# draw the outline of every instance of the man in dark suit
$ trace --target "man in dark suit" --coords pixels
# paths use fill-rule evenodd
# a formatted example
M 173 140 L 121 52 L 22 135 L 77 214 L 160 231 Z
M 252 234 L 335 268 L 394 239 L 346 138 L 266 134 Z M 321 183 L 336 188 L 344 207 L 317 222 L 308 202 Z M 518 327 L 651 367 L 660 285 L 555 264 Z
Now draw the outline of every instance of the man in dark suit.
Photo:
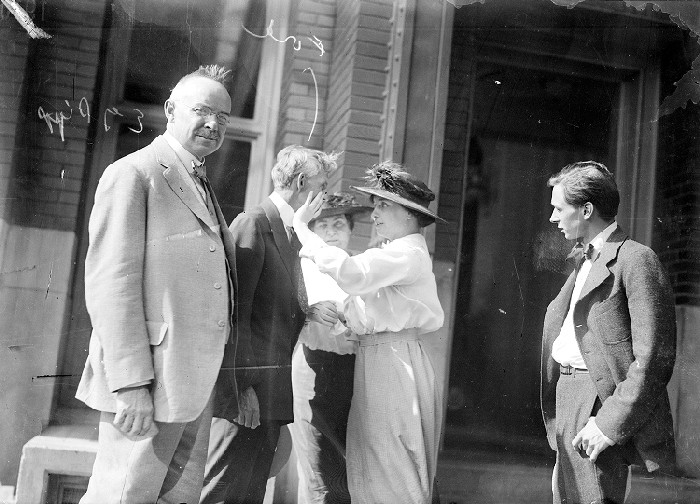
M 234 348 L 232 293 L 236 287 L 234 242 L 204 172 L 203 159 L 222 145 L 232 102 L 224 84 L 228 71 L 212 64 L 187 75 L 177 83 L 164 107 L 168 130 L 149 145 L 109 165 L 100 179 L 89 223 L 90 242 L 85 264 L 86 302 L 93 328 L 88 355 L 76 397 L 101 413 L 96 461 L 82 504 L 127 503 L 197 503 L 206 460 L 215 385 L 226 347 Z M 228 383 L 229 413 L 236 417 L 235 381 Z
M 328 177 L 336 168 L 336 155 L 293 145 L 280 150 L 271 173 L 274 192 L 258 206 L 239 215 L 230 226 L 236 244 L 236 260 L 240 265 L 237 294 L 239 351 L 236 362 L 240 391 L 240 414 L 234 424 L 218 417 L 212 420 L 210 448 L 201 500 L 202 504 L 223 503 L 259 503 L 263 501 L 268 476 L 282 426 L 293 421 L 293 400 L 291 378 L 291 357 L 297 338 L 307 318 L 332 326 L 337 320 L 335 304 L 331 301 L 318 303 L 307 311 L 307 299 L 298 253 L 301 246 L 292 229 L 293 214 L 305 201 L 310 191 L 314 194 L 325 191 Z
M 578 241 L 571 256 L 576 266 L 557 297 L 550 304 L 545 315 L 542 360 L 542 410 L 550 446 L 557 454 L 552 486 L 555 503 L 623 503 L 629 491 L 629 465 L 642 464 L 648 471 L 673 470 L 676 461 L 671 412 L 666 387 L 673 371 L 676 339 L 674 299 L 668 279 L 655 253 L 647 247 L 630 239 L 615 222 L 620 197 L 613 175 L 600 163 L 587 161 L 570 164 L 549 180 L 553 210 L 550 221 L 557 224 L 567 239 Z

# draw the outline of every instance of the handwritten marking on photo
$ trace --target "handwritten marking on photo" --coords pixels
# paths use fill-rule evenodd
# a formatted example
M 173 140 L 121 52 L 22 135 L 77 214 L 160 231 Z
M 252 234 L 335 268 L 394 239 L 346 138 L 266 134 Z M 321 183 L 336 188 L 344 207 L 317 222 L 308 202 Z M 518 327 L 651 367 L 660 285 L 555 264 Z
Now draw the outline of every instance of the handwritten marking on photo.
M 66 115 L 63 111 L 47 112 L 42 106 L 38 107 L 38 114 L 39 118 L 45 121 L 50 133 L 54 134 L 54 125 L 56 125 L 62 141 L 65 142 L 64 132 L 65 128 L 65 123 L 73 117 L 73 108 L 68 100 L 64 100 L 65 104 L 70 110 L 70 115 Z M 87 124 L 91 122 L 92 118 L 89 101 L 84 97 L 79 101 L 78 108 L 81 117 L 86 119 Z M 113 106 L 106 109 L 103 114 L 103 126 L 106 132 L 113 128 L 108 122 L 108 114 L 113 116 L 125 117 L 123 113 L 118 110 L 118 108 Z M 141 120 L 144 116 L 144 112 L 134 107 L 133 110 L 137 115 L 136 120 L 138 123 L 138 130 L 132 127 L 128 127 L 129 130 L 138 134 L 143 131 L 143 125 Z
M 284 44 L 291 40 L 292 42 L 292 47 L 295 51 L 299 51 L 301 49 L 302 45 L 301 41 L 297 39 L 297 37 L 292 35 L 288 36 L 283 39 L 279 39 L 274 36 L 274 19 L 271 19 L 264 35 L 256 34 L 244 26 L 241 26 L 243 30 L 252 36 L 258 38 L 270 38 L 276 42 Z M 310 42 L 320 50 L 320 56 L 324 56 L 325 52 L 323 42 L 314 35 L 312 39 L 311 37 L 306 37 Z
M 318 113 L 319 105 L 319 98 L 317 81 L 314 73 L 312 67 L 308 67 L 303 70 L 303 72 L 310 71 L 311 75 L 313 79 L 315 90 L 315 111 L 313 124 L 307 141 L 310 141 L 312 135 L 316 125 Z

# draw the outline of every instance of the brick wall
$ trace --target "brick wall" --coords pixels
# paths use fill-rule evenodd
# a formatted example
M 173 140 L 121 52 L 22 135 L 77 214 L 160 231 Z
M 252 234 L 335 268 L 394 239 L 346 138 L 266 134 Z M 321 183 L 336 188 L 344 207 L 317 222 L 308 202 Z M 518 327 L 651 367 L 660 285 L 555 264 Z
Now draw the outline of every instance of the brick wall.
M 342 141 L 345 154 L 341 186 L 345 189 L 360 182 L 366 169 L 379 161 L 379 141 L 381 137 L 382 117 L 386 84 L 390 34 L 391 30 L 392 2 L 383 0 L 353 2 L 345 14 L 347 20 L 339 18 L 338 26 L 343 28 L 347 33 L 339 29 L 336 34 L 337 41 L 347 41 L 341 58 L 334 67 L 333 82 L 338 88 L 336 92 L 343 103 L 335 113 L 337 117 L 336 131 L 331 131 L 327 138 L 329 143 Z
M 661 118 L 659 125 L 660 148 L 659 153 L 658 208 L 655 226 L 655 246 L 670 276 L 678 305 L 700 305 L 700 106 L 689 104 L 685 110 L 678 110 L 669 116 Z
M 339 0 L 298 0 L 293 6 L 290 16 L 289 35 L 298 36 L 303 48 L 297 52 L 289 48 L 285 59 L 280 111 L 280 125 L 277 142 L 278 148 L 294 143 L 331 151 L 341 151 L 340 168 L 331 182 L 330 190 L 345 190 L 359 182 L 367 168 L 378 161 L 384 94 L 387 71 L 388 44 L 391 27 L 392 4 L 390 0 L 363 0 L 350 2 Z M 313 84 L 309 72 L 302 71 L 308 66 L 314 69 L 319 88 L 319 106 L 317 122 L 310 142 L 308 136 L 313 123 L 315 100 Z M 355 233 L 359 238 L 350 245 L 359 247 L 361 240 L 369 236 L 369 227 L 359 223 Z M 326 54 L 321 58 L 318 50 L 306 37 L 315 36 L 323 41 Z
M 293 4 L 287 36 L 295 36 L 301 48 L 297 51 L 293 48 L 291 39 L 287 44 L 281 90 L 280 117 L 277 141 L 277 150 L 291 144 L 297 144 L 319 149 L 323 148 L 323 140 L 326 121 L 326 108 L 331 60 L 333 53 L 333 35 L 335 23 L 335 2 L 331 0 L 298 0 Z M 312 68 L 318 87 L 318 114 L 314 126 L 314 118 L 316 114 L 316 90 L 311 72 L 308 68 Z M 315 37 L 322 42 L 324 53 L 309 39 Z
M 26 97 L 19 111 L 19 127 L 15 146 L 16 154 L 11 195 L 23 204 L 13 205 L 11 222 L 25 226 L 74 231 L 78 216 L 78 209 L 88 147 L 89 124 L 80 111 L 80 101 L 84 98 L 82 109 L 85 114 L 89 103 L 93 123 L 100 120 L 99 114 L 92 109 L 105 7 L 105 1 L 75 0 L 57 0 L 39 5 L 37 12 L 42 28 L 52 35 L 52 39 L 31 41 L 29 48 L 29 61 L 26 71 Z M 61 114 L 67 118 L 61 121 Z
M 12 174 L 12 161 L 14 157 L 16 132 L 24 82 L 24 76 L 27 60 L 29 38 L 24 31 L 4 7 L 0 5 L 0 66 L 3 70 L 0 74 L 0 208 L 2 208 L 0 215 L 6 217 L 10 207 L 8 196 L 8 191 Z
M 450 223 L 437 228 L 435 244 L 435 259 L 453 260 L 460 254 L 456 249 L 458 242 L 460 221 L 462 213 L 462 189 L 464 173 L 468 126 L 470 77 L 466 72 L 452 72 L 450 76 L 448 98 L 446 112 L 443 154 L 442 176 L 440 181 L 438 214 Z M 470 68 L 472 64 L 462 36 L 453 37 L 450 68 Z M 476 153 L 470 152 L 471 157 Z
M 654 223 L 653 246 L 658 253 L 670 276 L 678 305 L 700 306 L 700 106 L 688 102 L 684 109 L 679 109 L 659 119 L 659 134 L 656 209 Z M 692 62 L 700 53 L 700 46 L 695 38 L 688 37 L 668 49 L 661 62 L 662 83 L 661 100 L 675 91 L 674 85 L 691 66 Z

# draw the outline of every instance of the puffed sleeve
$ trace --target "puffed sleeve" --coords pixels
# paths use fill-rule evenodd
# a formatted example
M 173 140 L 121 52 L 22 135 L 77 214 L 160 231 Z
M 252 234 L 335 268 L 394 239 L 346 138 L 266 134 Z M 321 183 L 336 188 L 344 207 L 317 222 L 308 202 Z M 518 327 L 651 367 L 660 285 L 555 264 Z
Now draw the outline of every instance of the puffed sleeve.
M 362 295 L 387 286 L 407 284 L 414 281 L 420 269 L 420 252 L 394 242 L 388 244 L 383 248 L 372 248 L 358 255 L 350 256 L 340 248 L 326 245 L 320 238 L 317 240 L 309 240 L 301 250 L 300 255 L 307 257 L 315 262 L 321 272 L 328 274 L 337 282 L 341 289 L 351 295 Z

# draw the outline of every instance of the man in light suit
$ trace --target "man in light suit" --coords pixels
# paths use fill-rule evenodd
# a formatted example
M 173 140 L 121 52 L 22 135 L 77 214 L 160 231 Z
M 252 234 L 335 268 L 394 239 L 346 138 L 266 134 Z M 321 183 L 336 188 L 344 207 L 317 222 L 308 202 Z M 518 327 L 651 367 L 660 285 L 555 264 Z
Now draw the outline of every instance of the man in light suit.
M 237 360 L 241 414 L 234 424 L 220 417 L 212 420 L 211 440 L 201 500 L 203 504 L 224 503 L 261 503 L 264 499 L 266 484 L 282 426 L 293 421 L 293 401 L 291 377 L 291 361 L 293 349 L 306 318 L 331 326 L 338 320 L 334 302 L 318 302 L 309 311 L 298 253 L 301 246 L 292 229 L 293 214 L 305 201 L 308 194 L 325 191 L 328 177 L 336 168 L 336 155 L 294 145 L 281 149 L 271 173 L 275 190 L 260 205 L 239 215 L 231 225 L 237 262 L 241 266 L 238 272 L 238 307 L 237 330 L 240 351 Z
M 93 327 L 88 357 L 76 397 L 101 413 L 97 456 L 83 504 L 134 503 L 196 503 L 199 499 L 207 451 L 215 385 L 226 346 L 235 346 L 232 297 L 236 286 L 234 243 L 204 172 L 203 159 L 222 145 L 232 103 L 224 84 L 228 71 L 210 65 L 185 76 L 178 82 L 164 106 L 168 130 L 147 146 L 109 165 L 99 181 L 89 224 L 90 243 L 86 259 L 86 300 Z M 236 390 L 229 390 L 229 409 L 236 409 Z
M 550 446 L 557 454 L 552 486 L 554 503 L 623 503 L 629 491 L 629 464 L 641 464 L 649 471 L 671 471 L 675 465 L 675 450 L 671 412 L 666 387 L 673 371 L 676 339 L 674 299 L 668 279 L 655 253 L 647 247 L 630 239 L 615 222 L 620 199 L 613 175 L 600 163 L 586 161 L 568 165 L 549 180 L 553 210 L 550 221 L 557 224 L 567 239 L 579 242 L 570 255 L 576 266 L 557 297 L 550 304 L 545 315 L 542 357 L 542 410 Z

